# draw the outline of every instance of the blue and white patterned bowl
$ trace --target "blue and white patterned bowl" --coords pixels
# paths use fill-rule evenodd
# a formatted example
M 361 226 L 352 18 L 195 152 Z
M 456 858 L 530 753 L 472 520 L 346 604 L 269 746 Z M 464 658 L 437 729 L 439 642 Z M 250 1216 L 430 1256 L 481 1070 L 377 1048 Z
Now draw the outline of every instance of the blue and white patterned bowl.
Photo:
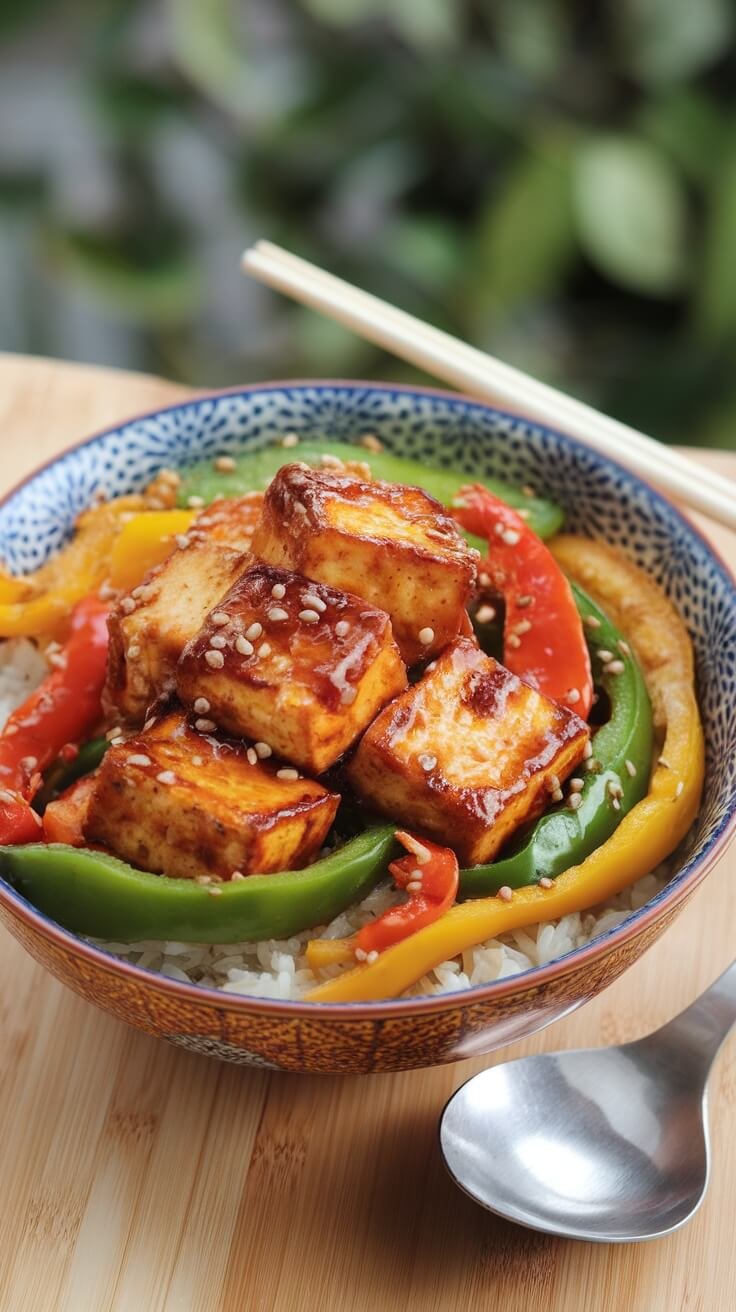
M 569 529 L 619 545 L 659 581 L 687 621 L 694 641 L 707 752 L 705 795 L 699 819 L 680 855 L 680 864 L 670 883 L 653 901 L 593 943 L 543 967 L 459 994 L 381 1003 L 326 1005 L 250 999 L 179 983 L 123 963 L 48 921 L 0 880 L 0 918 L 33 954 L 75 989 L 126 1020 L 150 1032 L 229 1059 L 305 1071 L 356 1071 L 400 1069 L 476 1055 L 526 1034 L 579 1005 L 615 977 L 661 933 L 726 846 L 736 824 L 736 586 L 733 576 L 694 526 L 659 494 L 626 470 L 562 434 L 462 397 L 426 389 L 333 382 L 262 385 L 200 398 L 138 418 L 79 444 L 26 480 L 0 505 L 0 555 L 16 573 L 34 569 L 65 541 L 75 517 L 100 490 L 112 496 L 142 488 L 160 468 L 263 445 L 287 431 L 346 440 L 371 431 L 390 449 L 433 464 L 458 468 L 479 479 L 493 475 L 518 484 L 530 484 L 565 507 Z

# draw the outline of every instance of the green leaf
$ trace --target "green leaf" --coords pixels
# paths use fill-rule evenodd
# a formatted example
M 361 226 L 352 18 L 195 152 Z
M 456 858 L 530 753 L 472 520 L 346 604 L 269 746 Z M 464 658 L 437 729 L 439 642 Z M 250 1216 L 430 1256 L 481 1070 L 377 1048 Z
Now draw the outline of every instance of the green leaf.
M 575 250 L 575 238 L 571 204 L 572 188 L 571 181 L 572 145 L 568 136 L 562 133 L 538 142 L 521 159 L 499 190 L 487 199 L 481 210 L 476 236 L 476 302 L 481 312 L 502 315 L 521 303 L 543 295 L 558 284 L 566 274 Z
M 728 52 L 734 28 L 734 9 L 732 0 L 619 0 L 614 8 L 625 66 L 637 78 L 645 83 L 658 84 L 688 79 Z
M 726 146 L 727 120 L 718 103 L 704 94 L 685 87 L 665 91 L 650 101 L 644 101 L 635 123 L 638 133 L 646 138 L 672 160 L 690 180 L 699 185 L 708 180 L 720 164 L 720 159 Z
M 686 237 L 687 221 L 685 194 L 679 177 L 665 157 L 646 141 L 632 137 L 610 135 L 592 138 L 577 150 L 574 169 L 574 197 L 576 222 L 580 242 L 591 262 L 610 280 L 645 296 L 668 296 L 680 291 L 686 281 L 688 267 Z
M 723 156 L 710 194 L 706 227 L 704 255 L 698 289 L 697 306 L 697 318 L 702 331 L 710 341 L 735 333 L 736 327 L 736 144 L 732 144 L 730 150 Z
M 559 70 L 568 42 L 572 16 L 569 5 L 560 4 L 560 0 L 497 0 L 495 26 L 498 42 L 502 56 L 523 73 L 536 80 L 542 81 L 552 78 Z
M 440 48 L 454 41 L 458 35 L 461 16 L 456 0 L 411 0 L 397 4 L 395 0 L 303 0 L 304 5 L 317 20 L 341 27 L 349 27 L 377 19 L 388 22 L 409 43 L 418 48 Z
M 178 323 L 192 314 L 201 300 L 200 280 L 196 269 L 187 255 L 172 242 L 170 249 L 163 248 L 143 261 L 130 251 L 127 244 L 113 237 L 77 230 L 56 233 L 52 241 L 53 254 L 60 268 L 110 306 L 122 318 L 132 317 L 150 324 L 162 325 Z

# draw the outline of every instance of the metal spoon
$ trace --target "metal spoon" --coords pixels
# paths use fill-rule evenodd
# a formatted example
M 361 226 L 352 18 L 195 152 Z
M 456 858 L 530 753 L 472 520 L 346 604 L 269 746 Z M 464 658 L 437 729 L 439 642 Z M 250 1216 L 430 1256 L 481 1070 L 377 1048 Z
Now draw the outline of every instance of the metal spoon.
M 537 1055 L 494 1066 L 467 1081 L 446 1104 L 440 1123 L 440 1144 L 449 1172 L 461 1188 L 490 1211 L 522 1225 L 559 1236 L 599 1242 L 631 1242 L 663 1236 L 680 1227 L 696 1212 L 705 1195 L 709 1174 L 706 1085 L 713 1059 L 736 1021 L 736 961 L 690 1007 L 659 1030 L 635 1042 L 614 1047 Z

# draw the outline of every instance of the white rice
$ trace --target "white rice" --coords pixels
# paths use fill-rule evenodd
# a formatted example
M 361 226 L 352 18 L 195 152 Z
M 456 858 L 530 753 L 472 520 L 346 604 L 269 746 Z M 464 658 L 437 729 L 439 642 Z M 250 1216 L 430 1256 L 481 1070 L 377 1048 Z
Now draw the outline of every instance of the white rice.
M 297 1000 L 318 982 L 306 962 L 305 949 L 310 938 L 346 938 L 398 900 L 395 892 L 385 881 L 360 903 L 321 928 L 308 930 L 287 940 L 214 945 L 173 942 L 99 943 L 102 947 L 129 962 L 177 980 L 246 996 Z M 410 996 L 458 991 L 521 973 L 565 954 L 616 926 L 653 897 L 667 883 L 668 871 L 661 869 L 644 877 L 611 901 L 586 913 L 568 915 L 558 921 L 534 925 L 486 942 L 462 954 L 462 958 L 441 963 L 406 993 Z M 344 967 L 333 967 L 319 974 L 322 980 L 340 973 Z
M 230 944 L 190 944 L 166 941 L 125 943 L 98 941 L 106 950 L 127 961 L 170 978 L 241 995 L 282 999 L 298 999 L 318 982 L 306 963 L 305 950 L 310 938 L 346 938 L 400 899 L 390 882 L 384 881 L 365 899 L 326 926 L 310 929 L 289 939 Z M 616 926 L 660 891 L 670 875 L 666 867 L 660 867 L 605 904 L 586 912 L 567 915 L 558 921 L 534 925 L 488 941 L 435 968 L 407 992 L 414 995 L 434 994 L 461 990 L 517 974 L 562 956 Z M 23 638 L 0 643 L 0 727 L 12 710 L 40 683 L 48 668 L 34 644 Z M 346 967 L 333 967 L 319 975 L 321 980 L 340 973 Z
M 19 638 L 0 642 L 0 727 L 4 726 L 10 713 L 37 687 L 47 672 L 47 664 L 35 645 L 27 639 Z

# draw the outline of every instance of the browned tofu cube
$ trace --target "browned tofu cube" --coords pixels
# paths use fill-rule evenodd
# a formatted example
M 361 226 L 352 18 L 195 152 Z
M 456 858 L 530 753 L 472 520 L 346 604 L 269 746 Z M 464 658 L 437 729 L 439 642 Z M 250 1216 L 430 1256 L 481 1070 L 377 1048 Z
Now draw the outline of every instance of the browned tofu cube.
M 126 861 L 149 871 L 185 878 L 209 876 L 225 880 L 239 874 L 267 873 L 306 865 L 322 845 L 334 819 L 340 798 L 313 780 L 298 777 L 297 772 L 258 759 L 241 744 L 195 731 L 180 712 L 170 713 L 134 739 L 111 746 L 104 757 L 85 825 L 86 838 L 102 843 Z
M 177 671 L 177 688 L 181 701 L 231 734 L 265 743 L 275 754 L 319 774 L 341 756 L 386 702 L 407 686 L 406 670 L 393 640 L 389 615 L 354 596 L 281 569 L 260 565 L 245 571 L 208 616 L 198 634 L 184 649 Z
M 340 473 L 293 464 L 282 467 L 265 493 L 263 512 L 253 538 L 253 552 L 258 558 L 360 596 L 388 612 L 402 657 L 408 665 L 439 652 L 461 629 L 474 580 L 476 559 L 452 520 L 432 497 L 419 489 L 376 481 L 368 482 Z
M 263 502 L 263 492 L 255 491 L 238 498 L 216 500 L 199 515 L 189 531 L 189 537 L 194 541 L 207 539 L 242 552 L 250 551 L 254 532 L 261 515 Z
M 149 706 L 173 689 L 176 663 L 186 643 L 198 630 L 208 612 L 248 564 L 248 556 L 208 540 L 190 542 L 183 548 L 179 548 L 160 565 L 146 575 L 143 583 L 121 598 L 113 607 L 109 617 L 110 643 L 105 699 L 124 719 L 134 724 L 144 721 Z
M 386 708 L 366 732 L 350 765 L 347 776 L 359 795 L 379 811 L 452 847 L 465 866 L 488 862 L 518 826 L 539 814 L 583 756 L 589 733 L 586 724 L 573 712 L 547 698 L 482 652 L 471 639 L 462 638 L 451 644 L 421 680 Z

